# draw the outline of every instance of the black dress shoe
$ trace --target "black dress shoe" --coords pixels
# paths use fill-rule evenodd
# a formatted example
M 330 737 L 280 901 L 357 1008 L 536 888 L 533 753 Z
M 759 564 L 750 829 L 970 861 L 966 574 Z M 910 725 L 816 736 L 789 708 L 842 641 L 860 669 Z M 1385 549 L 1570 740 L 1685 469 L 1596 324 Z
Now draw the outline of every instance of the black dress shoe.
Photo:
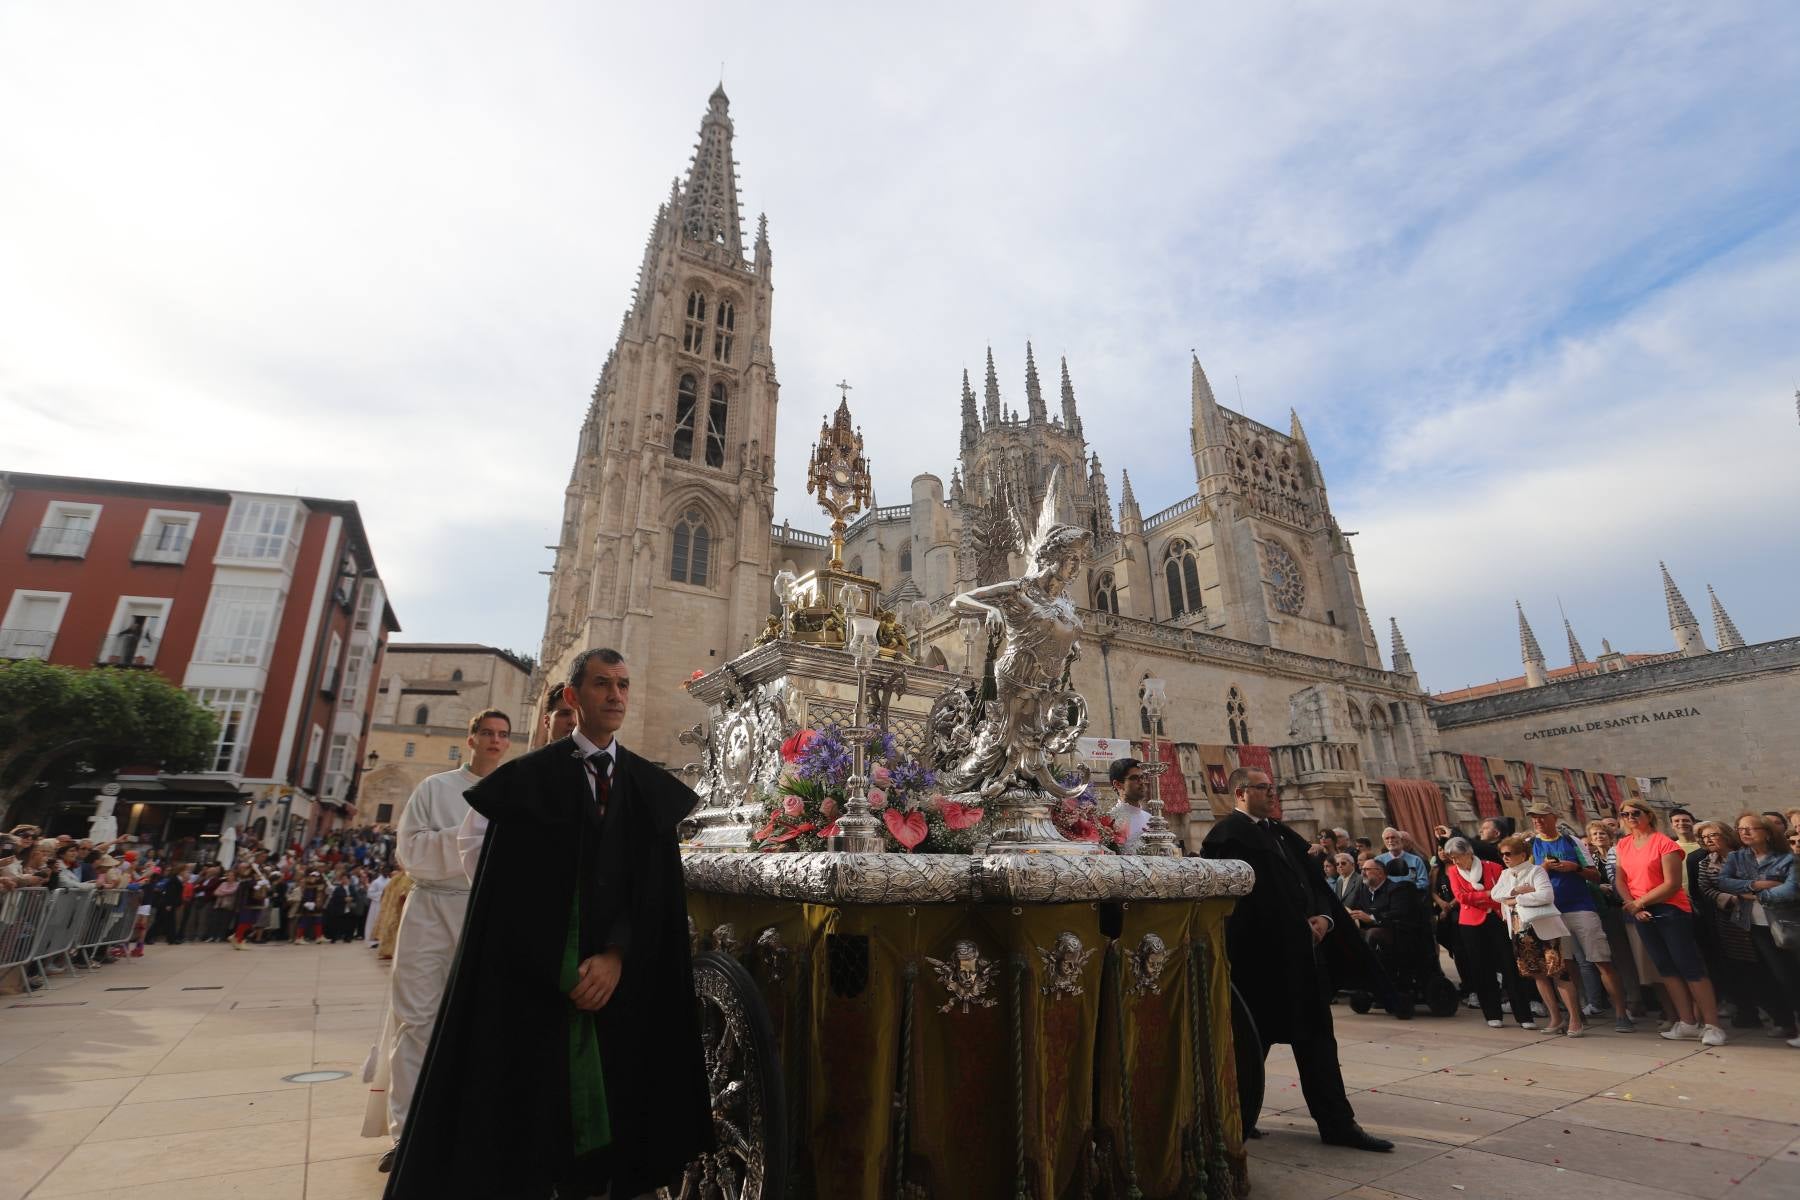
M 1326 1144 L 1373 1152 L 1388 1152 L 1394 1150 L 1394 1142 L 1370 1135 L 1359 1126 L 1352 1125 L 1348 1129 L 1330 1134 L 1321 1133 L 1321 1140 Z
M 1266 1135 L 1258 1128 L 1253 1126 L 1243 1130 L 1243 1136 L 1246 1140 L 1261 1139 Z
M 381 1173 L 389 1173 L 393 1169 L 397 1152 L 397 1147 L 391 1147 L 378 1159 L 377 1170 Z

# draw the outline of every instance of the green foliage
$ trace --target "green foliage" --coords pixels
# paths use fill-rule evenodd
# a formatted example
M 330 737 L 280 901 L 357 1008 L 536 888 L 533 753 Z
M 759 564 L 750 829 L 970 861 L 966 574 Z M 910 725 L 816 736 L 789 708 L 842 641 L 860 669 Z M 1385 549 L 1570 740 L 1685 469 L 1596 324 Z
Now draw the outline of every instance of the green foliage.
M 41 779 L 73 773 L 110 773 L 132 765 L 173 772 L 204 768 L 219 731 L 215 716 L 175 685 L 152 671 L 104 667 L 77 669 L 28 660 L 0 662 L 0 813 L 5 813 Z M 0 819 L 0 827 L 12 824 L 11 814 Z

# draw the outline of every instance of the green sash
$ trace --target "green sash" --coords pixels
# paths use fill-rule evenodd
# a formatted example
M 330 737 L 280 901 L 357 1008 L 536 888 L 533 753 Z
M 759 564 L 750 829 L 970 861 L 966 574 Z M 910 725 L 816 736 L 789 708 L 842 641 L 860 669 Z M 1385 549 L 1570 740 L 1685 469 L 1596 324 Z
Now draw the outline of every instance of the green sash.
M 594 1013 L 582 1011 L 570 1003 L 567 1016 L 571 1122 L 573 1133 L 573 1154 L 577 1157 L 607 1146 L 611 1140 L 609 1113 Z M 559 985 L 566 995 L 574 989 L 579 978 L 580 953 L 579 946 L 579 899 L 572 897 Z

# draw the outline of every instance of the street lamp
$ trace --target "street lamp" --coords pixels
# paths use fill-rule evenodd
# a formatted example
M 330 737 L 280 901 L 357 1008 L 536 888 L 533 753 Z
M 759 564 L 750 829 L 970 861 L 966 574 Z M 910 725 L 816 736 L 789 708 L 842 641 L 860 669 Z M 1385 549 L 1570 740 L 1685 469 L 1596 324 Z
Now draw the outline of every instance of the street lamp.
M 1163 714 L 1167 708 L 1166 680 L 1146 677 L 1142 685 L 1142 703 L 1148 719 L 1150 761 L 1141 768 L 1150 786 L 1149 798 L 1146 803 L 1149 818 L 1139 844 L 1139 854 L 1148 857 L 1180 857 L 1181 849 L 1164 816 L 1164 803 L 1160 796 L 1160 778 L 1167 768 L 1160 758 L 1158 739 Z

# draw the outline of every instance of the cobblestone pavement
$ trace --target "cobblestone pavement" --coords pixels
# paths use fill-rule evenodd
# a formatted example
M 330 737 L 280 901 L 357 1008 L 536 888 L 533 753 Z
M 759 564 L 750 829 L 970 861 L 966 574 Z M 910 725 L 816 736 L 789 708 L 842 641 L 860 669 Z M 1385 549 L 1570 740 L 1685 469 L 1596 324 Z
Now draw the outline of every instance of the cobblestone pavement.
M 360 944 L 314 947 L 161 946 L 32 996 L 0 996 L 0 1200 L 52 1198 L 355 1200 L 380 1196 L 377 1143 L 358 1136 L 365 1091 L 357 1075 L 380 1018 L 386 969 Z M 1337 1026 L 1345 1074 L 1364 1125 L 1399 1142 L 1393 1155 L 1372 1155 L 1321 1146 L 1306 1115 L 1285 1047 L 1271 1054 L 1263 1139 L 1252 1144 L 1252 1181 L 1256 1200 L 1348 1196 L 1514 1200 L 1552 1192 L 1588 1200 L 1681 1196 L 1791 1199 L 1800 1195 L 1800 1052 L 1757 1034 L 1717 1050 L 1600 1030 L 1579 1041 L 1484 1027 L 1470 1011 L 1448 1020 L 1359 1017 L 1339 1007 Z M 329 1083 L 289 1083 L 283 1077 L 309 1071 L 347 1072 Z

